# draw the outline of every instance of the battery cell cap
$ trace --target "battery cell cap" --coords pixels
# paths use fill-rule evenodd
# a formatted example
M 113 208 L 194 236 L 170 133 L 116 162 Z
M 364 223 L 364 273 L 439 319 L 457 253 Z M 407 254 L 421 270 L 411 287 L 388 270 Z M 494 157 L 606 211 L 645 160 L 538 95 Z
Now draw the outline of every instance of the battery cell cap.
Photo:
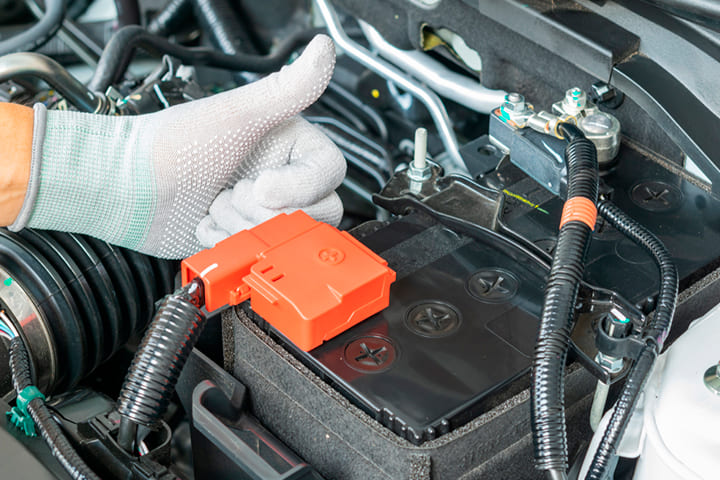
M 316 221 L 300 210 L 289 215 L 282 214 L 252 229 L 243 231 L 184 261 L 182 268 L 184 284 L 199 276 L 204 281 L 206 307 L 210 312 L 226 304 L 234 305 L 250 298 L 252 309 L 302 350 L 309 351 L 388 306 L 390 285 L 395 279 L 395 272 L 387 266 L 387 262 L 346 232 L 342 232 L 329 225 Z

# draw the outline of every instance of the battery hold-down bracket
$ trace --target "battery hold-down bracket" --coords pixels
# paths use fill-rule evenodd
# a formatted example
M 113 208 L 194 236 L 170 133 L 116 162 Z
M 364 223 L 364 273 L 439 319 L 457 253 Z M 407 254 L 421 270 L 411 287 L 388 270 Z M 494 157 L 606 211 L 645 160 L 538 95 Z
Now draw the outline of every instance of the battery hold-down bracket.
M 300 210 L 290 214 L 281 214 L 251 229 L 242 231 L 183 261 L 181 268 L 183 285 L 199 277 L 204 283 L 205 306 L 209 312 L 227 305 L 237 305 L 249 299 L 255 312 L 302 350 L 309 351 L 388 306 L 390 285 L 395 279 L 395 273 L 385 261 L 349 234 L 313 219 Z

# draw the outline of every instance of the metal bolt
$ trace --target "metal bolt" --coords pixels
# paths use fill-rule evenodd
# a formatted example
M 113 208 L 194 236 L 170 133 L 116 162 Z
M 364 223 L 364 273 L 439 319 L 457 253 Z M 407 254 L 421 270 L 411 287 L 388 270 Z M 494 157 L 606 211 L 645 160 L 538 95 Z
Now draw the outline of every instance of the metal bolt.
M 517 92 L 510 92 L 505 97 L 504 109 L 510 112 L 517 113 L 524 112 L 526 109 L 525 97 Z
M 603 82 L 597 82 L 592 85 L 592 96 L 599 102 L 603 102 L 611 99 L 616 96 L 616 92 L 613 87 Z
M 432 176 L 432 167 L 426 162 L 427 148 L 427 130 L 423 128 L 418 128 L 415 133 L 414 157 L 408 169 L 408 176 L 410 179 L 410 190 L 414 193 L 419 193 L 422 188 L 423 183 Z
M 586 107 L 587 101 L 587 97 L 584 91 L 578 87 L 574 87 L 566 91 L 565 98 L 563 102 L 563 107 L 566 113 L 573 115 L 577 114 Z
M 616 374 L 623 370 L 624 363 L 624 359 L 604 354 L 599 351 L 596 357 L 596 362 L 603 368 L 611 374 Z

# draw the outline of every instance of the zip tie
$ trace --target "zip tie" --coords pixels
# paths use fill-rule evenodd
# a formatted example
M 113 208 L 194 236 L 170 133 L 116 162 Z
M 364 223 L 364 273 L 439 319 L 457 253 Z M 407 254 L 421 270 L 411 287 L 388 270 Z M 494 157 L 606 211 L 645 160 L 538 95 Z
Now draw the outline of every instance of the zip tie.
M 571 221 L 579 221 L 586 224 L 592 230 L 594 230 L 597 217 L 597 209 L 593 201 L 584 197 L 573 197 L 565 202 L 563 209 L 559 228 L 561 228 L 567 223 Z
M 31 401 L 38 398 L 45 400 L 45 396 L 41 393 L 37 387 L 31 385 L 19 392 L 16 401 L 16 406 L 11 408 L 6 414 L 12 424 L 19 428 L 29 437 L 36 437 L 35 425 L 33 420 L 27 409 L 28 406 Z

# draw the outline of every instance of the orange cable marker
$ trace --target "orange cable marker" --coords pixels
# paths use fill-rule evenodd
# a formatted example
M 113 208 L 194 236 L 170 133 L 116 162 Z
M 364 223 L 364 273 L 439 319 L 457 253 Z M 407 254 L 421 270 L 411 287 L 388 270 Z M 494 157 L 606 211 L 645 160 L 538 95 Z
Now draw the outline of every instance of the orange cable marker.
M 594 230 L 597 217 L 597 209 L 595 205 L 590 199 L 583 197 L 574 197 L 565 201 L 559 228 L 561 228 L 567 223 L 571 221 L 579 221 L 584 223 Z

